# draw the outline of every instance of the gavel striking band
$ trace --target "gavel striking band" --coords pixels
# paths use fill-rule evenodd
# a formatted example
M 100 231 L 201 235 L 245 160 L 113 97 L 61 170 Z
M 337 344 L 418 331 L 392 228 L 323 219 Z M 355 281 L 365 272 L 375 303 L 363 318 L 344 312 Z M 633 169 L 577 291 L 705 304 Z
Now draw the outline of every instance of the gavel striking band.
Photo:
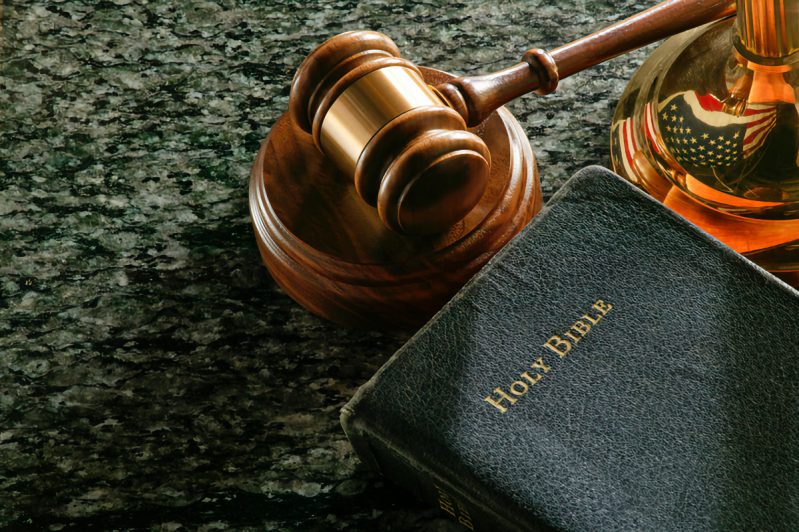
M 426 84 L 416 66 L 400 56 L 397 46 L 384 34 L 370 31 L 354 31 L 335 36 L 315 49 L 301 65 L 292 82 L 289 109 L 293 122 L 312 135 L 316 146 L 345 174 L 353 177 L 357 193 L 368 203 L 377 207 L 382 222 L 396 231 L 417 235 L 442 232 L 464 217 L 476 205 L 484 191 L 490 168 L 490 153 L 484 142 L 466 127 L 474 127 L 501 106 L 522 95 L 534 91 L 545 94 L 554 90 L 560 79 L 621 54 L 682 31 L 735 14 L 734 0 L 667 0 L 647 10 L 590 35 L 549 52 L 533 49 L 525 53 L 523 62 L 489 75 L 457 78 L 432 88 Z

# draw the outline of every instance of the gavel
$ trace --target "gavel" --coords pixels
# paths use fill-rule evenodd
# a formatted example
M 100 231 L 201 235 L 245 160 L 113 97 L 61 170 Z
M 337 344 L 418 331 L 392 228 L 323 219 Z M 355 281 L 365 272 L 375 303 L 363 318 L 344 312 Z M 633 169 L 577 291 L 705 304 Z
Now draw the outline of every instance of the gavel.
M 446 230 L 471 211 L 484 193 L 492 159 L 486 144 L 469 129 L 478 125 L 497 108 L 526 93 L 548 94 L 556 89 L 559 80 L 624 53 L 685 30 L 735 14 L 735 3 L 731 0 L 668 0 L 590 35 L 548 52 L 537 48 L 526 51 L 520 63 L 492 74 L 456 78 L 433 87 L 426 84 L 418 67 L 400 56 L 399 49 L 388 36 L 372 31 L 352 31 L 335 36 L 317 47 L 304 61 L 293 79 L 288 110 L 294 123 L 312 136 L 315 146 L 347 176 L 353 178 L 358 196 L 377 209 L 381 221 L 389 228 L 405 234 L 431 234 Z

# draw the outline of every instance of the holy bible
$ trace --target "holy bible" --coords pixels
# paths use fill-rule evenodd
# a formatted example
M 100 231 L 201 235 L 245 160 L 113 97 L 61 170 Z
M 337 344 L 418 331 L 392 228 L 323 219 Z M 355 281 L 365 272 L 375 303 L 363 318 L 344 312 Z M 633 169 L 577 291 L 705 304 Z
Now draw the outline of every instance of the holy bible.
M 668 530 L 790 529 L 799 525 L 799 293 L 737 254 L 605 169 L 591 166 L 572 178 L 529 226 L 489 262 L 429 323 L 402 347 L 342 410 L 342 424 L 359 457 L 394 481 L 436 505 L 467 529 Z

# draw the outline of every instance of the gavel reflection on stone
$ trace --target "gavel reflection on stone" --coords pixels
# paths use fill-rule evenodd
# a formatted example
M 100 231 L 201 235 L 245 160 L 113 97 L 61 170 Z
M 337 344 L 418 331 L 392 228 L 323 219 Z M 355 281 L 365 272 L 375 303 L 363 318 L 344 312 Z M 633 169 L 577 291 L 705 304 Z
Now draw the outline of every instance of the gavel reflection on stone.
M 734 13 L 734 3 L 729 0 L 669 0 L 584 38 L 548 52 L 538 49 L 528 50 L 519 64 L 492 74 L 458 78 L 429 87 L 416 65 L 401 57 L 397 46 L 384 34 L 368 31 L 354 31 L 335 36 L 318 47 L 301 65 L 292 83 L 289 111 L 295 123 L 313 136 L 314 144 L 347 175 L 352 176 L 359 196 L 376 208 L 383 223 L 398 233 L 427 234 L 443 231 L 465 216 L 477 203 L 485 188 L 492 158 L 484 141 L 466 129 L 477 125 L 499 107 L 524 94 L 534 91 L 542 95 L 554 91 L 562 78 L 659 39 Z
M 360 31 L 341 34 L 320 45 L 301 65 L 293 80 L 288 111 L 274 123 L 254 162 L 250 183 L 250 212 L 262 259 L 277 283 L 304 308 L 336 322 L 357 327 L 410 330 L 424 323 L 541 210 L 543 202 L 535 157 L 525 131 L 503 104 L 530 91 L 553 92 L 559 80 L 590 66 L 672 34 L 733 14 L 735 9 L 733 0 L 668 0 L 648 10 L 553 51 L 530 50 L 518 65 L 485 76 L 461 77 L 406 61 L 390 38 L 377 32 Z

